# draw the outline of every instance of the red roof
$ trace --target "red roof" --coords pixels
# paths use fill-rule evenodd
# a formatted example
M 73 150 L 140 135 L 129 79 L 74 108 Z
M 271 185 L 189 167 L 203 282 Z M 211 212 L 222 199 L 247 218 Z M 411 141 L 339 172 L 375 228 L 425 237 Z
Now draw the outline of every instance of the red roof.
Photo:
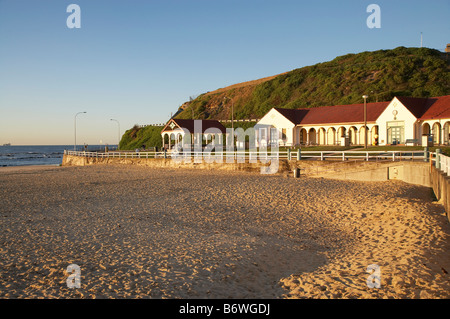
M 341 105 L 318 107 L 307 109 L 290 109 L 274 108 L 280 113 L 293 123 L 297 125 L 337 124 L 344 123 L 364 123 L 364 104 Z M 450 95 L 430 98 L 396 97 L 417 119 L 421 120 L 450 118 Z M 367 103 L 367 122 L 375 122 L 389 104 L 391 102 L 379 102 L 375 103 Z
M 450 119 L 450 95 L 445 96 L 431 98 L 428 98 L 425 109 L 423 113 L 420 117 L 419 120 L 436 119 Z
M 297 125 L 300 124 L 304 125 L 321 124 L 352 123 L 364 123 L 364 104 L 354 104 L 350 105 L 326 106 L 307 109 L 298 109 L 294 110 L 274 108 L 293 123 Z M 375 122 L 377 119 L 386 108 L 390 102 L 378 102 L 376 103 L 367 103 L 367 122 Z
M 428 100 L 427 98 L 423 98 L 403 97 L 396 97 L 416 118 L 420 118 L 421 116 L 424 112 L 427 106 L 427 102 Z
M 299 124 L 305 116 L 310 110 L 311 109 L 291 109 L 275 108 L 275 110 L 276 110 L 280 113 L 286 118 L 294 124 Z

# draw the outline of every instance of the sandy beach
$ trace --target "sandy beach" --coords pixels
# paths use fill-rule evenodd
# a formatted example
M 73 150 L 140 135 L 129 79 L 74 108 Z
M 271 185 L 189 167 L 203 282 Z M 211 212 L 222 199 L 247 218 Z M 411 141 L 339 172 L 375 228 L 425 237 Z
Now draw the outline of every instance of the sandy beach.
M 261 175 L 257 173 L 179 169 L 156 169 L 124 165 L 100 165 L 80 167 L 56 167 L 0 168 L 0 298 L 450 298 L 450 227 L 442 205 L 433 202 L 432 191 L 428 188 L 395 181 L 383 182 L 358 182 L 313 178 L 296 179 L 280 175 Z M 66 268 L 71 264 L 79 265 L 81 272 L 81 288 L 68 289 Z M 369 288 L 367 267 L 374 264 L 380 266 L 381 288 Z

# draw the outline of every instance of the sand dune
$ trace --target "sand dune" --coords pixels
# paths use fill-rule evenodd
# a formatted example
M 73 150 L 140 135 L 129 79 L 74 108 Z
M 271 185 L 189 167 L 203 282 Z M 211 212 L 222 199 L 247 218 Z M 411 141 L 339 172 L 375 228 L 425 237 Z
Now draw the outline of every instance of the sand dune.
M 29 170 L 0 170 L 0 298 L 450 298 L 449 225 L 442 207 L 432 202 L 430 189 L 397 182 L 364 183 L 308 178 L 297 179 L 242 172 L 217 172 L 202 170 L 149 169 L 144 167 L 103 165 L 99 166 L 46 168 Z M 66 284 L 66 267 L 74 263 L 81 268 L 81 288 L 69 289 Z M 367 288 L 367 267 L 372 264 L 380 265 L 381 288 Z

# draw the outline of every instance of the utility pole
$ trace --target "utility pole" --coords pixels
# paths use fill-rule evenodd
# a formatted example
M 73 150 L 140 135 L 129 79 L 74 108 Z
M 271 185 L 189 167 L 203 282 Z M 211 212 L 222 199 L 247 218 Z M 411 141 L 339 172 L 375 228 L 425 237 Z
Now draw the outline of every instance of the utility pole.
M 364 144 L 366 150 L 367 148 L 367 108 L 366 101 L 368 97 L 367 95 L 363 95 L 364 103 Z

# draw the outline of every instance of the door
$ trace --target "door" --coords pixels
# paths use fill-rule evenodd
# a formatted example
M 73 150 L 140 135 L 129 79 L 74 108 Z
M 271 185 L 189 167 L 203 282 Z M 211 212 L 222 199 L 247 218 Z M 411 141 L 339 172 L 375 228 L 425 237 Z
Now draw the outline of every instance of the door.
M 391 144 L 401 144 L 402 142 L 402 127 L 390 127 L 388 130 L 388 143 Z

